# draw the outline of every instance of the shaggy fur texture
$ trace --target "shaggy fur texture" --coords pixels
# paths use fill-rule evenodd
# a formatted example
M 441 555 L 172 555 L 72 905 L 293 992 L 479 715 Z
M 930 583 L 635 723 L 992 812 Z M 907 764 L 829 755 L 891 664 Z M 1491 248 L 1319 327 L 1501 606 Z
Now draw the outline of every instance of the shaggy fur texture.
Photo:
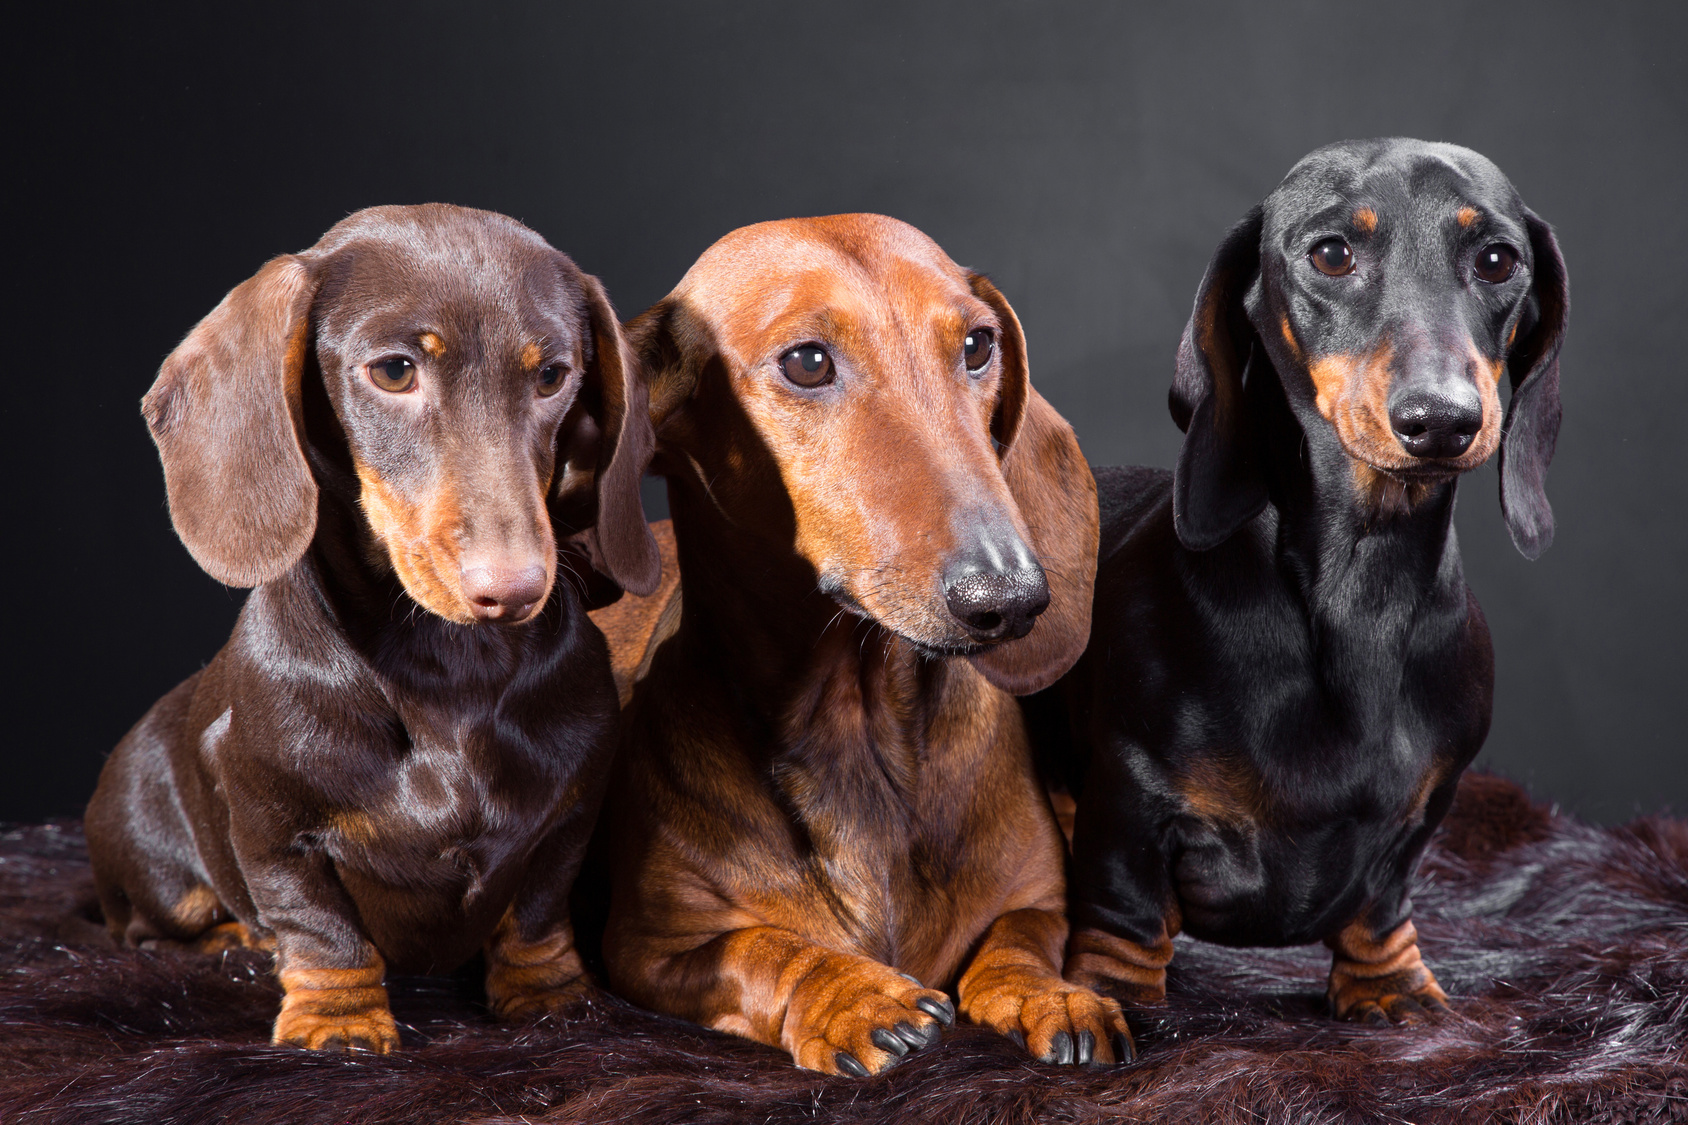
M 1028 1062 L 1010 1042 L 962 1028 L 876 1080 L 825 1079 L 793 1069 L 777 1051 L 643 1012 L 606 996 L 563 1025 L 502 1026 L 485 1013 L 473 969 L 448 979 L 396 978 L 390 991 L 405 1043 L 394 1057 L 349 1059 L 266 1045 L 279 994 L 262 956 L 117 951 L 94 920 L 84 847 L 74 824 L 27 827 L 0 834 L 0 1114 L 4 1123 L 353 1122 L 965 1122 L 1601 1122 L 1688 1121 L 1688 823 L 1653 817 L 1611 831 L 1589 827 L 1531 804 L 1514 785 L 1473 774 L 1424 860 L 1414 897 L 1424 955 L 1452 996 L 1456 1015 L 1431 1028 L 1385 1029 L 1335 1024 L 1323 1014 L 1324 949 L 1231 950 L 1180 940 L 1163 1012 L 1135 1023 L 1143 1057 L 1129 1069 L 1073 1073 Z

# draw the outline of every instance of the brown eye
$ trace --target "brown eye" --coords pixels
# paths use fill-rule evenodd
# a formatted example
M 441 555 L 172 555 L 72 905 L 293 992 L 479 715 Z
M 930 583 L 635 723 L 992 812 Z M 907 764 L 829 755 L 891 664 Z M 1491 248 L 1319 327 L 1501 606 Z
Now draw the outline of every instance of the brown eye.
M 969 373 L 976 374 L 981 373 L 991 359 L 994 348 L 994 332 L 986 327 L 969 332 L 964 341 L 964 362 Z
M 415 384 L 416 372 L 415 365 L 407 359 L 400 357 L 394 357 L 369 364 L 367 368 L 370 380 L 379 388 L 389 393 L 404 393 L 412 389 Z
M 1518 261 L 1518 253 L 1511 247 L 1500 242 L 1485 247 L 1478 252 L 1474 263 L 1473 272 L 1478 279 L 1489 284 L 1498 284 L 1507 280 L 1512 276 Z
M 566 372 L 564 366 L 560 364 L 551 364 L 541 369 L 538 376 L 538 394 L 543 397 L 548 397 L 556 393 L 564 385 Z
M 1354 255 L 1349 245 L 1340 237 L 1333 237 L 1322 240 L 1314 245 L 1309 253 L 1309 258 L 1314 267 L 1327 276 L 1342 276 L 1352 273 L 1355 267 Z
M 787 379 L 798 386 L 815 387 L 831 382 L 834 377 L 833 363 L 826 351 L 815 344 L 804 344 L 785 353 L 780 360 L 782 371 Z

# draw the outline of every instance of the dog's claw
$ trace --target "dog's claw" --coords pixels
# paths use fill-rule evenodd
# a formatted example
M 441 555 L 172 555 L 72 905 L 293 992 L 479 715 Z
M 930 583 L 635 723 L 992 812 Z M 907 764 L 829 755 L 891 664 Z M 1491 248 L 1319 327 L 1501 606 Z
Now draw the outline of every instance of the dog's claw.
M 1051 1056 L 1043 1061 L 1051 1061 L 1059 1065 L 1070 1065 L 1074 1058 L 1074 1046 L 1072 1036 L 1064 1030 L 1054 1033 L 1051 1042 Z
M 1094 1034 L 1088 1030 L 1081 1030 L 1077 1036 L 1073 1062 L 1080 1066 L 1089 1066 L 1093 1059 L 1095 1040 Z
M 835 1057 L 836 1065 L 841 1072 L 859 1078 L 866 1078 L 871 1076 L 869 1070 L 852 1054 L 841 1050 Z
M 940 1028 L 935 1025 L 927 1029 L 917 1028 L 906 1022 L 898 1022 L 892 1030 L 910 1049 L 923 1047 L 935 1042 L 941 1034 Z
M 1121 1033 L 1113 1036 L 1114 1046 L 1119 1065 L 1134 1063 L 1137 1056 L 1134 1043 L 1129 1035 Z
M 910 1044 L 906 1043 L 900 1036 L 892 1031 L 882 1028 L 878 1028 L 871 1033 L 870 1040 L 874 1045 L 898 1058 L 904 1057 L 910 1049 Z
M 932 1016 L 945 1026 L 953 1025 L 955 1018 L 954 1006 L 948 1000 L 938 1001 L 923 997 L 916 1002 L 916 1006 L 921 1010 Z

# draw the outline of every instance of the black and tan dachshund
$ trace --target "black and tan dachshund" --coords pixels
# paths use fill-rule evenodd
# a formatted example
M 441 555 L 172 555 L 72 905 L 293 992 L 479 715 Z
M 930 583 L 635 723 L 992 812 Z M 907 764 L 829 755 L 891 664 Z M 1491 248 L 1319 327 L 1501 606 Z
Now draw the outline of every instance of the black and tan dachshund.
M 1102 527 L 1092 635 L 1085 657 L 1058 686 L 1030 703 L 1049 771 L 1076 795 L 1068 977 L 1143 1004 L 1161 999 L 1176 933 L 1236 946 L 1325 942 L 1335 953 L 1328 994 L 1335 1016 L 1379 1022 L 1419 1020 L 1447 999 L 1419 957 L 1407 888 L 1417 860 L 1489 729 L 1493 673 L 1490 634 L 1464 579 L 1452 525 L 1457 478 L 1500 450 L 1502 509 L 1515 544 L 1530 559 L 1549 546 L 1554 525 L 1543 487 L 1560 419 L 1557 359 L 1567 317 L 1567 277 L 1553 235 L 1490 160 L 1462 147 L 1396 139 L 1333 144 L 1309 155 L 1227 235 L 1209 265 L 1179 351 L 1170 409 L 1186 435 L 1175 470 L 1098 469 Z M 1513 389 L 1503 423 L 1498 384 L 1504 376 Z
M 432 205 L 368 209 L 340 222 L 311 250 L 277 258 L 227 296 L 167 359 L 143 406 L 163 460 L 173 523 L 196 560 L 221 582 L 255 586 L 224 649 L 150 710 L 108 760 L 86 820 L 100 902 L 115 937 L 129 943 L 273 949 L 284 994 L 273 1041 L 318 1049 L 390 1050 L 398 1041 L 383 982 L 385 970 L 446 971 L 485 948 L 489 1003 L 504 1016 L 536 1015 L 569 1002 L 583 981 L 566 907 L 607 772 L 618 705 L 603 637 L 583 611 L 620 591 L 654 589 L 660 563 L 640 506 L 638 484 L 653 444 L 643 383 L 601 286 L 523 225 L 490 212 Z

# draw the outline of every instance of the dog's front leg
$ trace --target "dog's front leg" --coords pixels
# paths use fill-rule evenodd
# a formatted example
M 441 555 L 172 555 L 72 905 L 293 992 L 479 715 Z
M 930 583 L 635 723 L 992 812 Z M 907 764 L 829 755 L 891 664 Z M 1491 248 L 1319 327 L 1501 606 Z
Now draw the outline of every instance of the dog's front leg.
M 1062 979 L 1061 959 L 1068 932 L 1064 915 L 1053 909 L 1024 908 L 1004 914 L 992 923 L 958 983 L 962 1014 L 1016 1040 L 1039 1060 L 1064 1064 L 1107 1064 L 1130 1061 L 1135 1054 L 1128 1026 L 1118 1002 Z
M 1403 911 L 1388 911 L 1386 921 L 1377 921 L 1375 908 L 1325 941 L 1334 954 L 1327 995 L 1335 1017 L 1378 1024 L 1422 1022 L 1448 1010 L 1447 996 L 1419 954 L 1416 928 Z
M 272 1043 L 318 1050 L 365 1050 L 386 1054 L 400 1042 L 384 985 L 385 962 L 379 952 L 355 924 L 356 909 L 340 884 L 328 855 L 313 848 L 261 848 L 236 836 L 235 844 L 257 916 L 261 938 L 273 934 L 277 973 L 284 992 L 282 1007 L 273 1027 Z
M 507 1020 L 535 1018 L 560 1011 L 592 991 L 578 950 L 569 914 L 569 896 L 579 870 L 592 816 L 579 813 L 559 826 L 535 850 L 520 888 L 486 945 L 486 987 L 488 1006 Z
M 884 1070 L 910 1051 L 934 1042 L 954 1019 L 954 1008 L 943 992 L 923 987 L 917 980 L 869 958 L 825 948 L 792 931 L 773 926 L 754 926 L 726 932 L 687 952 L 646 960 L 632 993 L 638 999 L 710 1027 L 785 1048 L 799 1066 L 826 1073 L 865 1076 Z

